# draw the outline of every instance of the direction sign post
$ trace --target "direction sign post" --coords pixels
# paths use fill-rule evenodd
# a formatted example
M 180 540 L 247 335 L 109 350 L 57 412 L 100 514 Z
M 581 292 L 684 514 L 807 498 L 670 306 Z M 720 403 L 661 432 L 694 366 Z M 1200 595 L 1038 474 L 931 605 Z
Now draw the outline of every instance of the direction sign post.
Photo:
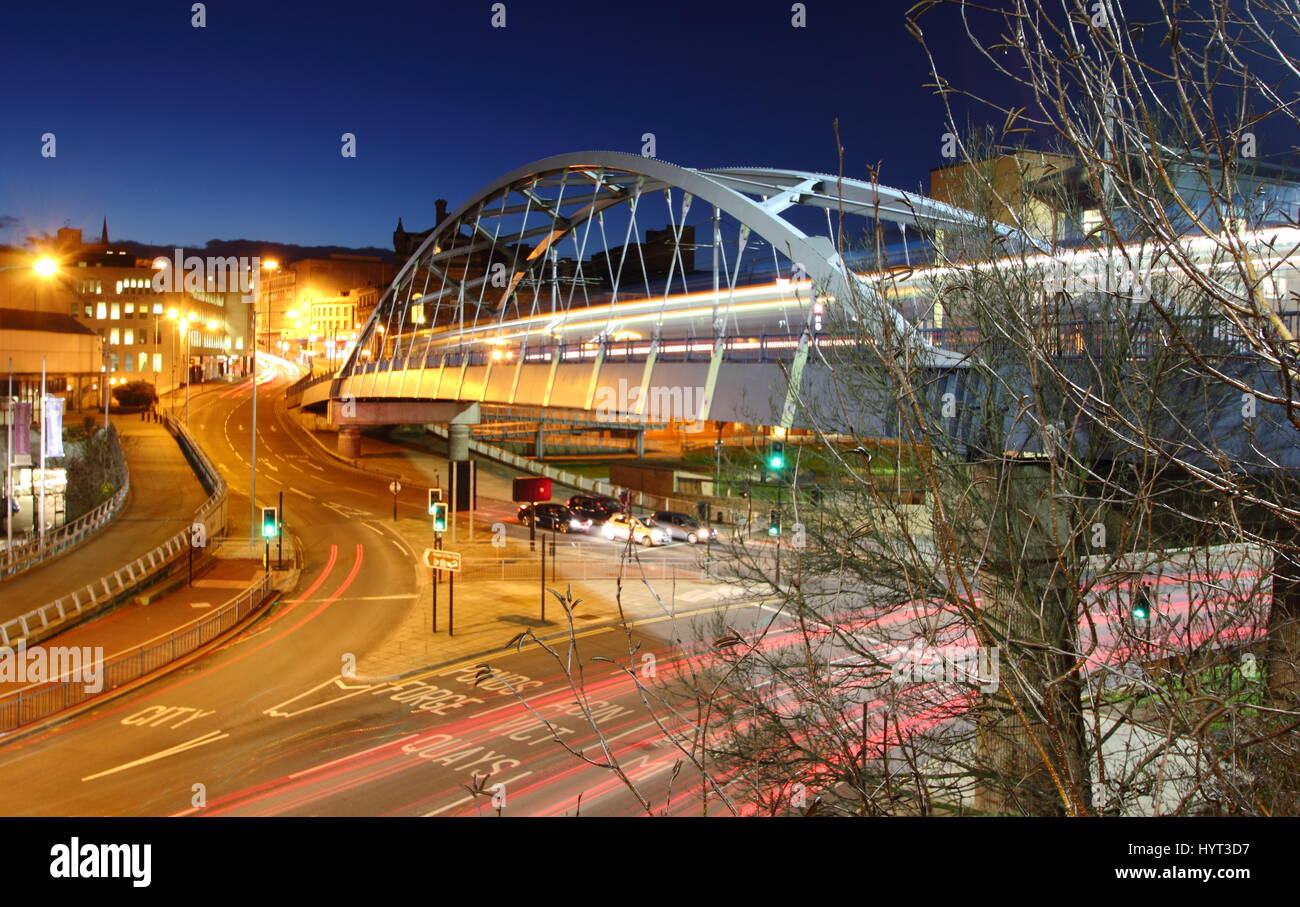
M 425 565 L 436 570 L 446 570 L 452 573 L 459 573 L 462 568 L 462 557 L 460 552 L 433 548 L 426 548 L 423 553 L 423 560 Z
M 433 633 L 437 633 L 437 605 L 439 577 L 442 570 L 448 571 L 449 589 L 448 593 L 449 609 L 448 624 L 449 636 L 454 635 L 454 575 L 461 570 L 462 561 L 460 552 L 442 550 L 441 545 L 441 534 L 439 534 L 438 547 L 425 549 L 422 556 L 423 563 L 431 569 L 433 578 L 432 587 L 432 617 L 431 624 Z
M 397 512 L 398 496 L 402 487 L 400 481 L 396 478 L 388 485 L 389 489 L 393 496 L 393 519 L 395 523 L 398 518 Z

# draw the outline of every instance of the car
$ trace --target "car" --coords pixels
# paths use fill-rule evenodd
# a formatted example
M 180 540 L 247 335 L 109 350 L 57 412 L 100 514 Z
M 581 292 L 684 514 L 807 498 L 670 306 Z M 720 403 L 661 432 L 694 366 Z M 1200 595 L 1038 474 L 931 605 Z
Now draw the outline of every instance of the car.
M 533 521 L 535 512 L 536 525 L 540 528 L 549 529 L 563 533 L 574 532 L 588 532 L 592 525 L 592 520 L 573 513 L 567 506 L 554 503 L 539 503 L 534 505 L 526 504 L 520 506 L 517 516 L 521 524 L 528 525 Z
M 687 541 L 691 544 L 696 544 L 702 541 L 707 541 L 711 536 L 712 532 L 708 527 L 700 525 L 699 521 L 693 517 L 683 513 L 668 511 L 656 511 L 647 521 L 649 525 L 656 526 L 662 529 L 671 539 Z
M 620 505 L 616 500 L 608 496 L 593 494 L 576 494 L 569 498 L 566 505 L 573 513 L 583 518 L 589 519 L 595 522 L 603 522 L 620 510 Z
M 630 537 L 633 542 L 648 547 L 667 544 L 670 540 L 666 532 L 658 527 L 650 525 L 636 517 L 621 513 L 617 513 L 609 516 L 601 530 L 602 535 L 607 539 L 626 542 Z

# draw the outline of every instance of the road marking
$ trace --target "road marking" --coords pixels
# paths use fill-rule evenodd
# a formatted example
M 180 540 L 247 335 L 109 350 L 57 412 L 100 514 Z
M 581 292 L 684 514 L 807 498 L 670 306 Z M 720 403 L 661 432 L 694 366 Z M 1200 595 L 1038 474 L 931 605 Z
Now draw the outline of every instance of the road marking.
M 219 730 L 215 730 L 186 742 L 151 755 L 115 767 L 104 771 L 83 777 L 81 781 L 86 782 L 145 764 L 228 737 L 229 735 Z
M 395 740 L 380 744 L 362 751 L 289 775 L 289 779 L 296 779 L 322 770 L 385 748 L 399 744 L 419 736 L 418 732 Z
M 474 800 L 476 798 L 471 795 L 462 798 L 450 804 L 424 814 L 423 817 L 432 817 Z M 500 783 L 507 788 L 516 781 L 533 774 L 535 772 L 529 771 L 514 776 Z
M 295 487 L 289 487 L 290 491 L 309 501 L 316 501 L 313 496 L 306 493 Z
M 194 602 L 190 604 L 190 607 L 195 608 L 211 608 L 211 602 Z

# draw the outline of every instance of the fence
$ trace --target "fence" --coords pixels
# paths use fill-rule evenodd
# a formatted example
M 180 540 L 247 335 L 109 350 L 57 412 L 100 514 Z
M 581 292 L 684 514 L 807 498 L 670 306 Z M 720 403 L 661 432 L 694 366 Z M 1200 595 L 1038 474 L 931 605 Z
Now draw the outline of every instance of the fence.
M 677 563 L 668 564 L 629 558 L 624 560 L 614 557 L 594 558 L 580 555 L 566 546 L 557 546 L 555 557 L 550 546 L 551 538 L 539 535 L 538 544 L 546 544 L 546 580 L 550 582 L 565 581 L 612 580 L 620 577 L 629 582 L 642 580 L 667 581 L 675 579 L 703 579 L 706 575 L 703 568 Z M 465 558 L 461 574 L 479 579 L 516 580 L 539 580 L 541 576 L 541 555 L 537 551 L 529 554 L 496 558 Z
M 108 499 L 77 519 L 29 541 L 0 552 L 0 578 L 16 575 L 34 566 L 43 560 L 60 553 L 76 545 L 97 531 L 113 519 L 124 504 L 130 488 L 129 472 L 121 488 Z M 116 444 L 116 430 L 113 435 Z
M 272 590 L 271 575 L 264 574 L 255 584 L 219 608 L 176 629 L 109 657 L 99 667 L 103 688 L 89 693 L 85 679 L 62 678 L 52 683 L 28 688 L 0 697 L 0 731 L 10 731 L 81 703 L 144 676 L 208 643 L 234 627 L 269 600 Z
M 122 598 L 141 588 L 150 580 L 168 571 L 183 557 L 188 556 L 194 524 L 202 524 L 206 539 L 216 539 L 225 529 L 227 488 L 216 469 L 183 425 L 167 416 L 166 426 L 174 434 L 204 486 L 211 493 L 195 515 L 191 524 L 143 556 L 69 594 L 0 624 L 0 644 L 8 646 L 18 639 L 43 638 Z

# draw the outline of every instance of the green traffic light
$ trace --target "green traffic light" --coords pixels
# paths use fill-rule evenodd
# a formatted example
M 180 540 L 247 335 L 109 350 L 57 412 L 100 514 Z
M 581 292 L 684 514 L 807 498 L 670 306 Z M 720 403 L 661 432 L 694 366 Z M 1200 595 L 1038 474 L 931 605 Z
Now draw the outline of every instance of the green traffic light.
M 779 527 L 776 525 L 771 525 L 768 529 L 768 534 L 771 536 L 775 536 L 779 535 L 780 531 Z
M 773 454 L 769 459 L 769 467 L 774 470 L 779 470 L 783 468 L 784 464 L 784 459 L 782 454 Z
M 1135 619 L 1140 620 L 1146 620 L 1150 614 L 1148 610 L 1145 606 L 1137 605 L 1132 610 L 1132 614 Z

